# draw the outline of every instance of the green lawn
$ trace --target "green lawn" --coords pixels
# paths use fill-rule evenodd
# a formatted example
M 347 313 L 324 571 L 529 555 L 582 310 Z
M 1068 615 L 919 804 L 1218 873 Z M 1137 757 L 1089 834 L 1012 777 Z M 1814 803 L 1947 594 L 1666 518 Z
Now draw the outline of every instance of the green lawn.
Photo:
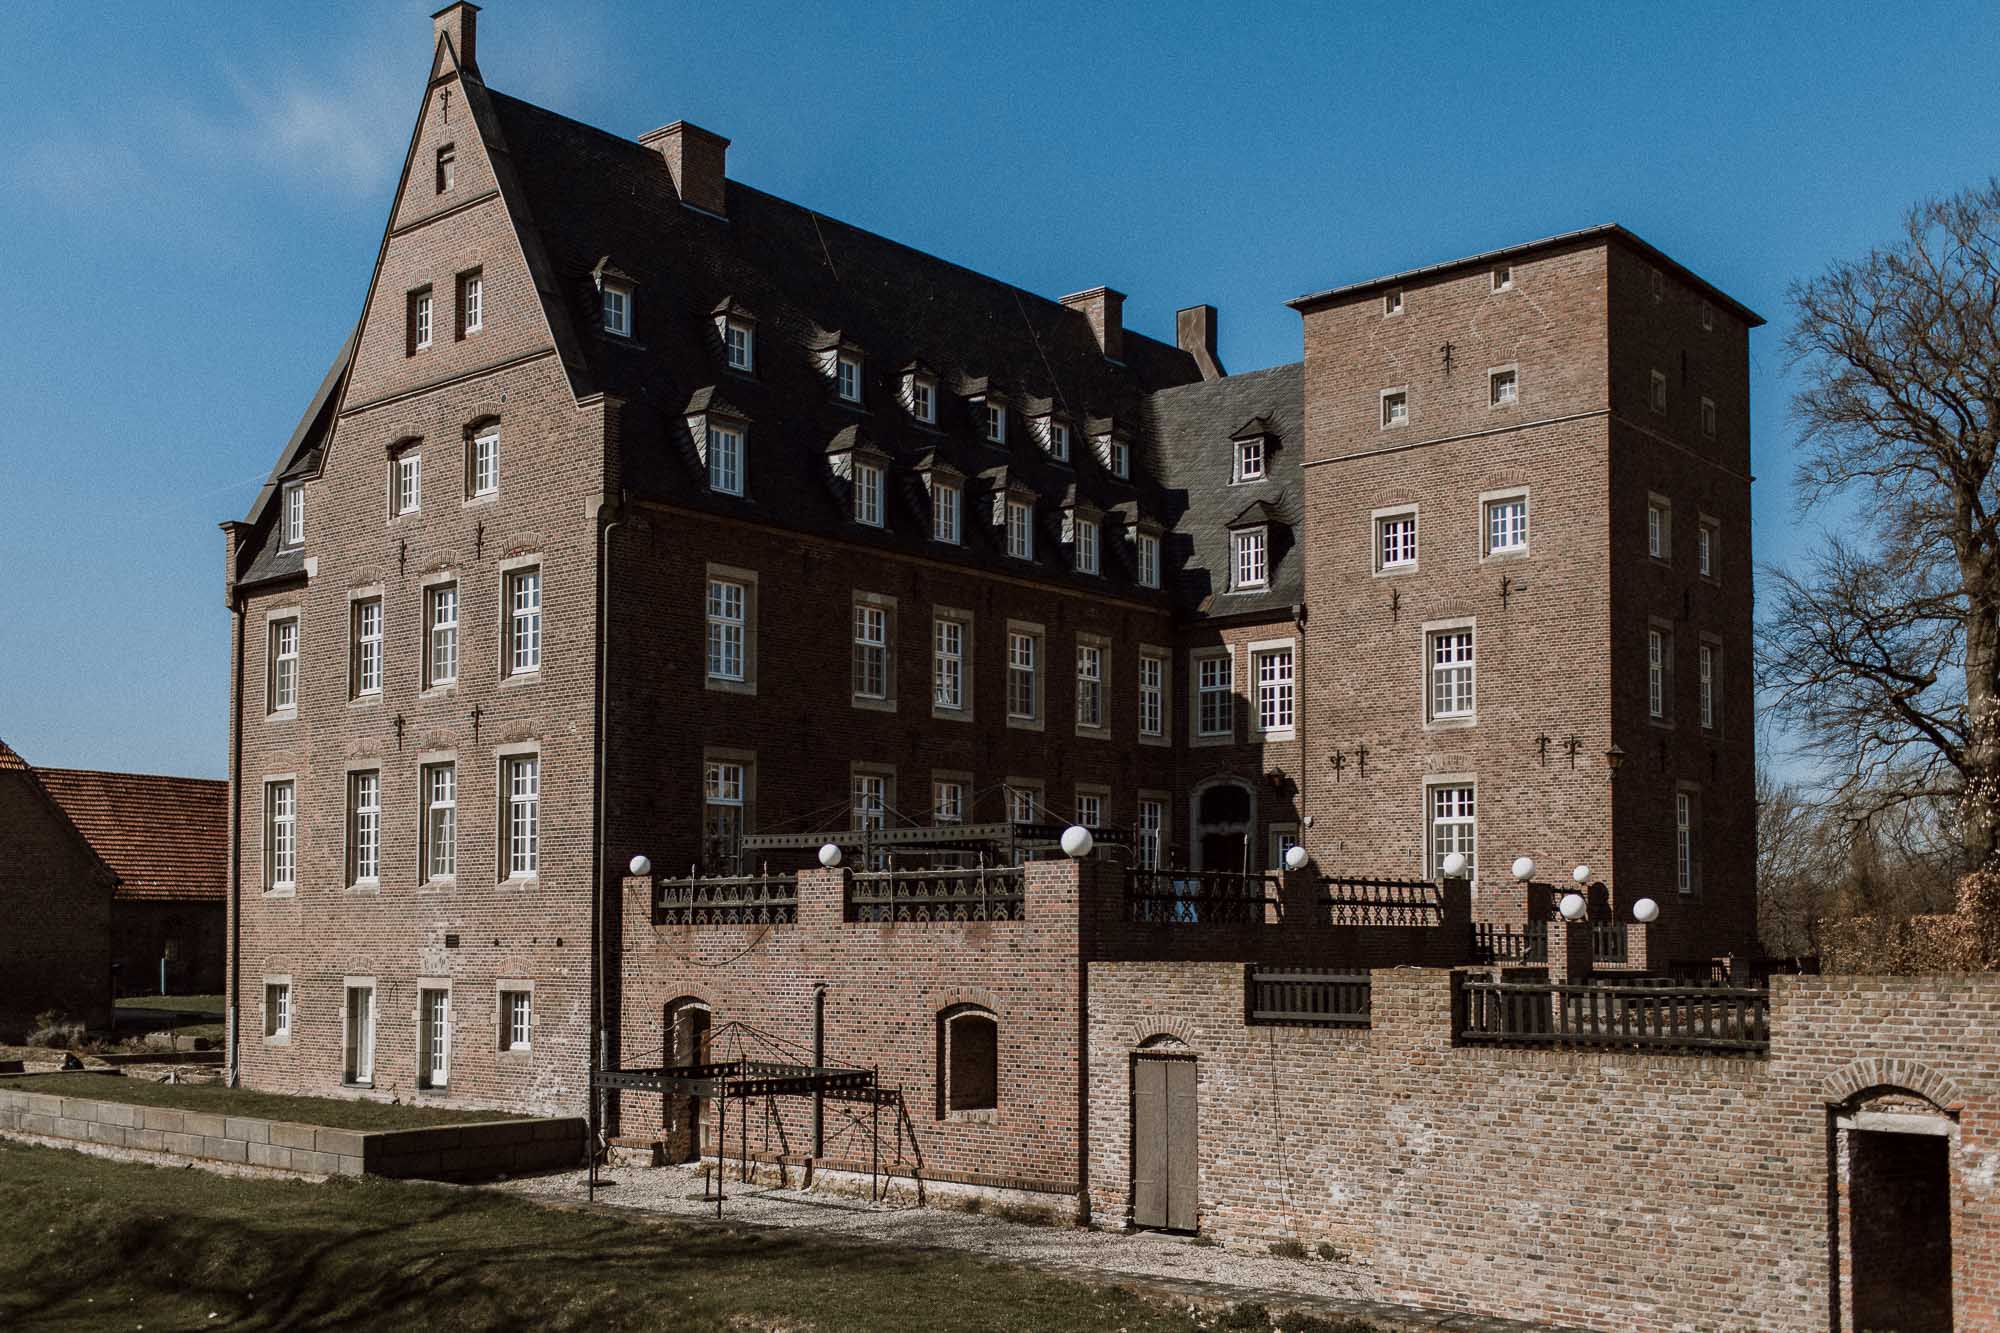
M 226 999 L 222 994 L 169 996 L 153 995 L 133 995 L 116 998 L 115 1005 L 119 1010 L 153 1010 L 206 1015 L 220 1018 L 226 1010 Z
M 220 1084 L 158 1083 L 131 1077 L 85 1073 L 58 1073 L 1 1081 L 0 1085 L 15 1090 L 141 1105 L 294 1122 L 339 1129 L 372 1130 L 408 1128 L 477 1121 L 520 1118 L 514 1113 L 455 1108 L 448 1105 L 399 1105 L 353 1100 L 283 1095 L 228 1088 Z
M 323 1184 L 231 1178 L 194 1170 L 153 1168 L 0 1141 L 0 1326 L 84 1329 L 332 1328 L 784 1330 L 788 1333 L 1191 1333 L 1206 1328 L 1272 1329 L 1259 1310 L 1198 1315 L 1115 1288 L 1100 1288 L 967 1256 L 887 1249 L 792 1232 L 660 1222 L 549 1208 L 492 1192 L 341 1178 Z M 1280 1327 L 1316 1333 L 1363 1333 L 1365 1325 L 1333 1320 L 1295 1320 Z

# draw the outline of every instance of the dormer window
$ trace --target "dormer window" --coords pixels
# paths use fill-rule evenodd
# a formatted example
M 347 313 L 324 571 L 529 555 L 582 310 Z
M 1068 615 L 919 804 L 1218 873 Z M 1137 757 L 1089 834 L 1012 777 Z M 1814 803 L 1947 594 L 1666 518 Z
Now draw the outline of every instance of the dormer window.
M 936 383 L 926 376 L 912 374 L 909 379 L 909 404 L 912 416 L 916 421 L 926 424 L 936 424 Z
M 1136 561 L 1138 581 L 1142 587 L 1156 589 L 1160 587 L 1160 539 L 1155 533 L 1141 532 L 1136 537 Z
M 1235 482 L 1259 481 L 1265 477 L 1265 439 L 1260 435 L 1236 441 L 1235 454 Z
M 288 548 L 302 546 L 304 529 L 304 496 L 302 482 L 285 485 L 282 495 L 282 514 L 281 545 Z
M 1267 555 L 1267 529 L 1262 526 L 1238 530 L 1232 534 L 1233 570 L 1234 575 L 1233 588 L 1237 590 L 1261 589 L 1267 585 L 1268 576 Z
M 629 285 L 606 280 L 601 287 L 603 328 L 606 333 L 621 337 L 630 337 L 632 329 L 633 301 L 633 291 Z
M 1048 449 L 1051 457 L 1058 461 L 1070 462 L 1071 437 L 1070 426 L 1059 420 L 1050 420 L 1048 428 Z
M 878 528 L 883 526 L 883 502 L 884 472 L 879 463 L 857 459 L 853 465 L 853 516 L 856 522 Z
M 858 355 L 843 352 L 838 355 L 836 362 L 836 390 L 840 399 L 850 403 L 860 403 L 862 398 L 861 379 L 861 361 Z
M 754 372 L 754 328 L 746 321 L 735 318 L 728 318 L 724 321 L 723 336 L 727 365 L 730 369 L 746 373 Z
M 1097 575 L 1100 568 L 1100 530 L 1098 521 L 1078 515 L 1074 520 L 1074 567 L 1079 574 Z
M 929 479 L 932 508 L 932 538 L 943 544 L 957 545 L 961 543 L 963 493 L 959 483 L 937 476 L 934 472 Z
M 1008 499 L 1005 504 L 1006 550 L 1010 557 L 1026 560 L 1034 559 L 1033 540 L 1033 507 L 1031 501 Z
M 1115 435 L 1109 441 L 1109 469 L 1116 478 L 1129 480 L 1131 473 L 1131 456 L 1129 442 Z
M 710 489 L 716 492 L 739 497 L 744 494 L 744 436 L 741 427 L 733 422 L 716 420 L 710 422 L 707 432 L 707 463 Z
M 990 400 L 984 400 L 980 405 L 984 438 L 989 442 L 1006 443 L 1006 408 L 1004 404 L 996 403 Z
M 452 189 L 455 184 L 455 149 L 453 144 L 445 144 L 436 151 L 435 180 L 436 192 L 441 194 Z

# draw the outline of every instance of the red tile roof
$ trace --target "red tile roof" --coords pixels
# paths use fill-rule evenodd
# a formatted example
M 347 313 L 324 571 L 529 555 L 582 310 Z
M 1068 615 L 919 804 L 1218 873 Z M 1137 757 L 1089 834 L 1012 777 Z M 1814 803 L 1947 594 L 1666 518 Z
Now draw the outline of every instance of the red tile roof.
M 228 851 L 227 782 L 214 780 L 36 767 L 34 773 L 99 855 L 120 878 L 115 899 L 220 900 L 226 896 Z

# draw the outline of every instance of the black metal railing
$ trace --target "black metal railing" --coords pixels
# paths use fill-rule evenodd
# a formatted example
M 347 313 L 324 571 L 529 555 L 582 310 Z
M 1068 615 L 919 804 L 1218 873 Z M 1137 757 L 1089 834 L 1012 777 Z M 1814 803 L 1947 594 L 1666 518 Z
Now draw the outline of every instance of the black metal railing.
M 1286 1025 L 1332 1027 L 1369 1027 L 1372 1022 L 1372 988 L 1370 974 L 1331 969 L 1262 966 L 1253 964 L 1246 967 L 1246 1022 L 1252 1025 Z
M 1473 927 L 1472 962 L 1494 964 L 1502 963 L 1546 964 L 1548 960 L 1548 923 L 1544 921 L 1528 921 L 1520 929 L 1476 922 Z
M 1277 903 L 1277 881 L 1269 875 L 1203 871 L 1156 871 L 1134 870 L 1127 874 L 1127 919 L 1140 924 L 1260 925 L 1265 922 L 1267 906 Z
M 1769 1044 L 1769 992 L 1764 990 L 1718 986 L 1543 984 L 1467 980 L 1462 985 L 1461 1011 L 1457 1017 L 1457 1038 L 1462 1044 L 1569 1048 L 1648 1050 L 1685 1054 L 1768 1054 Z
M 1330 923 L 1336 925 L 1381 926 L 1435 926 L 1441 923 L 1442 913 L 1439 886 L 1426 880 L 1367 878 L 1329 878 L 1324 881 L 1327 892 L 1319 901 L 1330 909 Z
M 790 875 L 703 876 L 659 882 L 654 919 L 661 924 L 694 925 L 787 924 L 796 923 L 798 900 L 796 878 Z
M 1019 865 L 955 869 L 900 869 L 855 873 L 850 877 L 845 918 L 851 922 L 893 923 L 1015 921 L 1025 919 L 1024 870 Z
M 1627 923 L 1610 919 L 1591 922 L 1591 937 L 1592 955 L 1595 962 L 1609 964 L 1625 964 L 1629 959 L 1629 949 Z

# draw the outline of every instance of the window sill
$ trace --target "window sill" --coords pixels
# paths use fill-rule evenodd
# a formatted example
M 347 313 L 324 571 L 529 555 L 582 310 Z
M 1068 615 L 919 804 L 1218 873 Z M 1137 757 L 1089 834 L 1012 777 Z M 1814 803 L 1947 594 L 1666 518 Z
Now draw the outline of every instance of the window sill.
M 494 505 L 499 497 L 499 493 L 495 491 L 468 497 L 462 502 L 463 507 L 467 509 Z
M 1529 554 L 1529 549 L 1524 547 L 1490 551 L 1480 557 L 1480 563 L 1525 559 Z
M 510 1060 L 518 1060 L 523 1061 L 534 1053 L 531 1045 L 523 1045 L 500 1048 L 496 1053 L 498 1059 L 504 1063 Z
M 418 1096 L 426 1098 L 442 1098 L 448 1095 L 450 1090 L 448 1085 L 437 1086 L 419 1084 L 415 1089 Z
M 1000 1119 L 997 1108 L 947 1110 L 943 1120 L 947 1123 L 996 1125 Z
M 512 888 L 533 888 L 539 886 L 539 873 L 512 875 L 500 881 L 498 887 L 504 890 Z
M 379 896 L 381 889 L 380 880 L 373 880 L 346 884 L 343 889 L 344 893 L 362 896 Z
M 1471 728 L 1477 725 L 1476 714 L 1464 716 L 1454 716 L 1427 718 L 1424 724 L 1425 730 L 1454 730 Z
M 1377 567 L 1373 572 L 1373 577 L 1382 578 L 1410 574 L 1415 574 L 1418 570 L 1418 564 L 1411 563 Z
M 298 717 L 298 710 L 295 707 L 267 712 L 266 717 L 267 723 L 284 723 L 295 722 Z
M 448 681 L 441 681 L 424 688 L 419 695 L 419 700 L 446 699 L 450 698 L 457 694 L 457 682 L 455 678 Z
M 1038 732 L 1045 731 L 1045 723 L 1042 719 L 1019 717 L 1010 715 L 1006 720 L 1007 727 L 1011 729 Z
M 457 885 L 455 876 L 427 879 L 418 886 L 419 892 L 447 892 L 455 890 Z
M 716 677 L 704 677 L 704 689 L 711 692 L 734 694 L 754 697 L 757 693 L 757 686 L 755 680 L 734 680 Z
M 1164 735 L 1142 735 L 1137 738 L 1139 744 L 1160 747 L 1165 747 L 1171 744 L 1170 738 Z
M 1208 748 L 1228 746 L 1238 743 L 1233 732 L 1227 733 L 1219 733 L 1211 735 L 1198 734 L 1190 738 L 1189 742 L 1190 748 Z
M 265 889 L 260 896 L 266 899 L 283 899 L 294 898 L 297 892 L 296 885 L 292 886 Z
M 540 669 L 508 674 L 501 677 L 498 687 L 502 689 L 522 687 L 541 684 L 542 674 Z
M 1648 725 L 1657 730 L 1669 732 L 1675 730 L 1675 722 L 1670 718 L 1648 717 Z
M 343 1079 L 339 1085 L 344 1088 L 363 1090 L 373 1090 L 374 1086 L 372 1079 L 366 1080 Z
M 292 1042 L 288 1030 L 286 1033 L 274 1035 L 267 1034 L 262 1041 L 266 1047 L 289 1047 Z
M 851 695 L 851 706 L 858 710 L 892 713 L 897 712 L 897 704 L 895 699 L 878 699 Z
M 1295 742 L 1297 739 L 1296 726 L 1253 732 L 1252 737 L 1253 741 L 1267 744 L 1274 743 Z
M 347 705 L 351 708 L 380 706 L 383 694 L 379 691 L 372 691 L 351 697 Z
M 971 709 L 961 708 L 951 708 L 934 705 L 931 714 L 932 720 L 937 720 L 964 723 L 970 723 L 975 720 Z
M 1080 739 L 1086 739 L 1109 742 L 1112 738 L 1112 730 L 1108 727 L 1092 727 L 1079 724 L 1075 728 L 1075 736 Z

